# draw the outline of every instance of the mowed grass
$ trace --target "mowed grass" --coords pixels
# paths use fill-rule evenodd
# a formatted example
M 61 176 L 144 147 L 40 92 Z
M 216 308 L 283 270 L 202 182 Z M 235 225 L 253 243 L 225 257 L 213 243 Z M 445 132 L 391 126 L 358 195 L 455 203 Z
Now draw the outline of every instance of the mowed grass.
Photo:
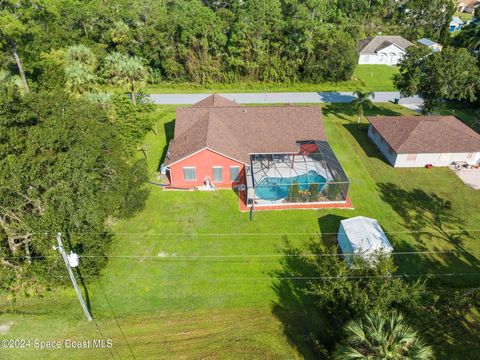
M 396 91 L 393 81 L 393 75 L 399 71 L 397 67 L 382 65 L 357 65 L 351 79 L 346 81 L 316 83 L 276 83 L 254 82 L 238 82 L 231 84 L 221 84 L 215 83 L 209 84 L 187 83 L 167 83 L 147 86 L 146 92 L 151 93 L 203 93 L 226 92 L 308 92 L 331 91 L 352 91 L 356 90 L 373 91 Z
M 461 103 L 456 103 L 450 102 L 441 104 L 439 109 L 437 112 L 442 115 L 451 115 L 456 117 L 460 119 L 468 125 L 474 128 L 478 132 L 480 132 L 480 110 L 478 107 L 477 109 L 473 108 Z
M 473 19 L 473 14 L 469 13 L 461 12 L 457 12 L 453 15 L 458 17 L 465 22 Z
M 67 349 L 38 351 L 34 349 L 0 350 L 0 358 L 12 359 L 35 358 L 132 358 L 132 354 L 137 358 L 237 358 L 280 359 L 311 358 L 313 353 L 289 336 L 290 323 L 284 318 L 278 318 L 272 309 L 289 301 L 275 286 L 275 270 L 280 269 L 281 248 L 285 237 L 297 245 L 306 244 L 311 236 L 335 237 L 341 219 L 361 215 L 377 218 L 387 232 L 396 251 L 432 251 L 441 253 L 394 256 L 401 274 L 429 275 L 430 281 L 444 287 L 471 287 L 480 285 L 479 268 L 480 192 L 469 189 L 449 169 L 394 169 L 386 163 L 368 139 L 366 132 L 355 124 L 352 109 L 346 104 L 327 105 L 323 107 L 326 129 L 330 143 L 351 181 L 350 194 L 355 210 L 311 210 L 256 212 L 253 221 L 238 209 L 238 199 L 233 191 L 201 192 L 166 191 L 153 185 L 144 210 L 131 219 L 119 221 L 114 227 L 115 238 L 109 263 L 100 278 L 89 279 L 88 292 L 96 323 L 86 324 L 74 294 L 69 290 L 56 292 L 43 298 L 21 299 L 15 305 L 2 300 L 0 322 L 14 321 L 11 332 L 1 338 L 39 338 L 45 340 L 113 338 L 113 349 L 71 350 Z M 420 330 L 429 336 L 439 358 L 460 359 L 479 351 L 479 313 L 473 310 L 458 314 L 449 314 L 438 330 L 432 323 Z M 174 107 L 159 107 L 158 135 L 151 133 L 147 135 L 149 172 L 153 181 L 174 126 Z M 391 104 L 377 104 L 367 114 L 412 114 L 410 110 Z

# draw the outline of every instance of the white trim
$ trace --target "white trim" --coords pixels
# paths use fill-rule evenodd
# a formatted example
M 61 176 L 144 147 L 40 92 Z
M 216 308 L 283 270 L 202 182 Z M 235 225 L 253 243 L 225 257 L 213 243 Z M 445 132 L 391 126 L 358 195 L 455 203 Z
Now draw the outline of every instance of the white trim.
M 170 167 L 175 164 L 201 152 L 201 151 L 208 150 L 209 150 L 217 154 L 229 159 L 245 165 L 250 165 L 246 163 L 237 159 L 235 159 L 219 152 L 207 147 L 205 147 L 201 149 L 182 158 L 174 162 L 169 164 L 168 167 Z

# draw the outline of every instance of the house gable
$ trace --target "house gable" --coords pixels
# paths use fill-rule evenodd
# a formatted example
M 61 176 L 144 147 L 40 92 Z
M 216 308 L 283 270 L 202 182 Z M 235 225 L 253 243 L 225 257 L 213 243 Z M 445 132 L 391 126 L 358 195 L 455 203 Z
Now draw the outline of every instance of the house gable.
M 219 182 L 214 182 L 214 185 L 219 188 L 231 188 L 234 184 L 230 178 L 230 167 L 238 167 L 240 174 L 240 183 L 244 183 L 245 179 L 245 164 L 218 153 L 207 148 L 203 149 L 180 160 L 174 163 L 169 166 L 170 180 L 175 187 L 182 188 L 192 188 L 203 185 L 205 178 L 207 177 L 213 180 L 213 168 L 222 167 L 223 179 Z M 184 180 L 183 168 L 194 168 L 196 175 L 195 180 Z
M 393 44 L 392 44 L 380 49 L 375 53 L 381 54 L 379 53 L 391 54 L 389 53 L 401 54 L 405 54 L 405 50 L 400 47 L 400 46 Z

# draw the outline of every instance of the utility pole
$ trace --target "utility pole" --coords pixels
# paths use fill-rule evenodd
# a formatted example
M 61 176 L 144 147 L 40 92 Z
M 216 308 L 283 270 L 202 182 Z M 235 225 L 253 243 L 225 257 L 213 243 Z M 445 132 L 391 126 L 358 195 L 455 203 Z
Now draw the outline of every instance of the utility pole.
M 75 290 L 80 303 L 88 321 L 92 321 L 92 317 L 84 300 L 70 265 L 69 259 L 64 249 L 61 237 L 61 233 L 57 233 L 56 238 L 59 247 L 53 247 L 54 249 L 59 251 L 64 261 L 68 272 Z

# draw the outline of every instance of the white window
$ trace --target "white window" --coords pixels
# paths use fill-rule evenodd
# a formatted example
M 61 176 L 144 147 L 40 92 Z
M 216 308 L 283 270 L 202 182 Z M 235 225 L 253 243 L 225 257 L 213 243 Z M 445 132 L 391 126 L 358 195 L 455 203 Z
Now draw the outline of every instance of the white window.
M 223 168 L 219 166 L 215 166 L 214 168 L 213 166 L 213 180 L 217 182 L 219 182 L 223 181 Z
M 417 154 L 408 154 L 407 157 L 407 161 L 416 161 L 417 157 Z
M 233 182 L 239 182 L 239 176 L 240 168 L 237 166 L 231 166 L 230 169 L 230 180 Z
M 185 167 L 183 168 L 184 180 L 187 181 L 192 181 L 196 180 L 196 168 L 194 167 Z

